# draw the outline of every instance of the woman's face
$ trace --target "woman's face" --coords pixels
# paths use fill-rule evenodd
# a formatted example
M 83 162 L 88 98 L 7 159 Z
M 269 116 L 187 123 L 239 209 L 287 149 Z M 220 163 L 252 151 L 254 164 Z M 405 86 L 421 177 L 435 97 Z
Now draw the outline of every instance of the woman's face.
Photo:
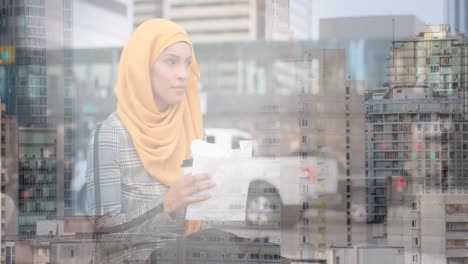
M 177 104 L 183 100 L 190 76 L 190 70 L 192 50 L 190 45 L 185 42 L 177 42 L 166 48 L 154 64 L 152 65 L 150 75 L 154 101 L 160 112 L 166 111 L 170 105 Z

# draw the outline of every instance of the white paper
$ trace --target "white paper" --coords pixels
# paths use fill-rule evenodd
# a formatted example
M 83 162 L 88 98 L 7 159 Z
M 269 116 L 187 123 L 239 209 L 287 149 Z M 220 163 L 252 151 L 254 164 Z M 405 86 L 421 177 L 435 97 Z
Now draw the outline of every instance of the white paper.
M 266 181 L 277 189 L 283 204 L 292 204 L 299 205 L 302 199 L 316 197 L 318 193 L 332 193 L 337 191 L 337 165 L 336 160 L 328 159 L 322 159 L 319 163 L 315 157 L 308 158 L 307 162 L 300 161 L 297 157 L 287 157 L 280 159 L 251 158 L 251 143 L 246 142 L 241 145 L 241 149 L 227 151 L 216 145 L 199 140 L 192 142 L 191 148 L 193 159 L 192 174 L 208 173 L 216 185 L 213 189 L 207 191 L 212 197 L 206 201 L 189 205 L 187 209 L 186 220 L 223 221 L 244 221 L 246 216 L 246 208 L 249 184 L 254 181 Z M 309 182 L 307 193 L 301 193 L 301 187 L 304 183 L 304 166 L 311 166 L 315 168 L 317 176 L 314 180 Z
M 191 148 L 193 160 L 192 174 L 206 173 L 210 174 L 216 187 L 207 191 L 212 196 L 209 200 L 191 205 L 187 208 L 186 219 L 191 220 L 220 221 L 244 221 L 246 212 L 246 202 L 250 180 L 257 177 L 258 171 L 252 163 L 246 153 L 250 150 L 248 143 L 243 143 L 246 151 L 242 152 L 238 150 L 227 151 L 222 149 L 217 145 L 198 140 L 192 143 Z

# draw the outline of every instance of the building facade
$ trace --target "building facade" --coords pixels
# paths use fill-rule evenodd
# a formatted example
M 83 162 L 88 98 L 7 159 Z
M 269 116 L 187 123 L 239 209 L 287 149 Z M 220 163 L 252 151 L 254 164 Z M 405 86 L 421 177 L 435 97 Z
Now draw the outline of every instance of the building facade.
M 73 35 L 72 42 L 74 48 L 86 48 L 123 47 L 133 30 L 133 20 L 139 16 L 133 14 L 138 12 L 134 7 L 138 6 L 139 2 L 158 2 L 156 1 L 143 1 L 121 0 L 73 0 Z M 148 7 L 141 7 L 137 10 L 144 10 L 151 11 Z
M 465 143 L 464 130 L 468 125 L 463 118 L 462 99 L 454 97 L 440 97 L 438 93 L 428 86 L 395 86 L 380 90 L 369 91 L 366 103 L 366 163 L 368 218 L 368 222 L 384 223 L 386 212 L 386 195 L 385 186 L 387 176 L 400 176 L 411 179 L 415 193 L 465 193 L 468 189 L 464 179 L 466 155 L 464 147 Z
M 1 166 L 0 170 L 1 174 L 1 200 L 0 204 L 1 212 L 1 220 L 0 235 L 2 239 L 0 246 L 1 250 L 0 258 L 2 262 L 6 261 L 5 254 L 6 250 L 5 243 L 5 236 L 17 235 L 18 231 L 18 212 L 16 207 L 17 203 L 18 183 L 18 138 L 17 134 L 18 128 L 16 117 L 6 114 L 6 105 L 1 102 L 1 118 L 0 116 L 1 126 L 0 134 L 1 140 Z
M 388 219 L 388 236 L 386 245 L 391 246 L 399 246 L 404 247 L 405 264 L 437 263 L 438 264 L 454 264 L 465 263 L 468 259 L 468 247 L 466 246 L 467 216 L 467 211 L 466 194 L 413 194 L 411 183 L 408 183 L 405 187 L 401 184 L 397 177 L 392 180 L 388 179 L 387 186 L 387 190 L 392 192 L 392 196 L 387 198 L 387 205 L 389 206 Z
M 134 3 L 133 26 L 134 30 L 136 28 L 142 23 L 150 19 L 158 18 L 162 18 L 163 16 L 163 9 L 164 5 L 163 4 L 164 0 L 135 0 Z
M 57 193 L 59 193 L 58 186 L 57 153 L 57 134 L 55 129 L 47 129 L 19 128 L 19 148 L 18 152 L 19 156 L 19 201 L 18 205 L 19 219 L 19 236 L 24 239 L 31 239 L 35 238 L 36 232 L 36 223 L 41 220 L 46 220 L 57 219 L 58 204 L 61 202 L 58 197 Z
M 466 63 L 467 63 L 468 45 L 465 41 L 463 35 L 453 32 L 449 25 L 438 25 L 436 26 L 426 26 L 424 30 L 417 36 L 400 41 L 394 41 L 392 46 L 389 51 L 388 56 L 387 71 L 388 81 L 395 85 L 427 85 L 442 96 L 465 96 L 468 74 Z
M 59 218 L 73 213 L 72 195 L 70 191 L 73 168 L 73 117 L 74 103 L 72 40 L 72 0 L 52 1 L 36 0 L 38 1 L 6 1 L 1 17 L 4 22 L 0 37 L 0 45 L 2 45 L 2 58 L 7 59 L 2 61 L 1 70 L 1 96 L 6 104 L 6 112 L 16 118 L 18 123 L 17 144 L 18 187 L 12 196 L 19 212 L 18 226 L 15 230 L 23 238 L 32 239 L 35 232 L 35 221 L 42 217 Z M 47 159 L 54 159 L 56 163 L 53 169 L 49 168 Z M 48 139 L 51 129 L 55 131 L 53 143 Z M 48 151 L 50 144 L 54 144 L 54 151 Z M 36 201 L 35 198 L 48 200 Z M 5 58 L 5 51 L 9 52 Z
M 464 163 L 468 157 L 464 152 L 464 128 L 468 125 L 465 120 L 466 106 L 466 83 L 467 73 L 465 54 L 466 45 L 462 35 L 452 34 L 448 25 L 429 26 L 417 36 L 401 41 L 395 41 L 389 50 L 387 66 L 388 74 L 388 83 L 383 87 L 368 91 L 366 101 L 366 138 L 367 218 L 368 223 L 384 223 L 379 236 L 373 233 L 372 237 L 385 237 L 386 199 L 385 183 L 388 176 L 401 176 L 412 180 L 415 193 L 465 193 L 466 185 L 464 180 L 465 170 Z

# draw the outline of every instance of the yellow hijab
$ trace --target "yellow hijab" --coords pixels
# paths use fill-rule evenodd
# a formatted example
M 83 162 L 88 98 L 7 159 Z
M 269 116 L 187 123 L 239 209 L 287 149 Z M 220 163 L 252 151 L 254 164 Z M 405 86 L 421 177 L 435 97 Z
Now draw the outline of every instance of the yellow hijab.
M 192 47 L 191 75 L 189 81 L 184 100 L 176 105 L 172 105 L 164 112 L 159 112 L 154 102 L 150 79 L 150 69 L 165 49 L 176 42 L 184 41 L 192 46 L 188 36 L 182 27 L 168 20 L 162 19 L 154 19 L 141 24 L 135 31 L 122 51 L 119 68 L 119 77 L 115 90 L 117 98 L 117 113 L 130 135 L 144 167 L 148 173 L 166 185 L 171 185 L 179 177 L 183 175 L 181 164 L 183 160 L 190 157 L 190 145 L 193 140 L 202 138 L 202 121 L 198 90 L 198 84 L 200 73 Z

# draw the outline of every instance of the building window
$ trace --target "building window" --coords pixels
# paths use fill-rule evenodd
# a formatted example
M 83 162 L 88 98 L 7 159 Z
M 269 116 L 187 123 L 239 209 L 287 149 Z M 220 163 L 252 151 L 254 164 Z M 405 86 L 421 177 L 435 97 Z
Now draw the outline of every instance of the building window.
M 317 111 L 317 112 L 322 113 L 325 111 L 325 107 L 323 103 L 317 103 L 316 107 Z
M 38 256 L 43 256 L 43 249 L 42 248 L 38 248 Z
M 412 263 L 418 263 L 418 260 L 419 258 L 417 254 L 413 254 L 412 257 Z
M 419 246 L 419 238 L 417 237 L 413 237 L 412 242 L 413 245 L 415 246 Z
M 307 142 L 307 136 L 302 136 L 302 141 L 301 139 L 302 144 L 306 144 Z

